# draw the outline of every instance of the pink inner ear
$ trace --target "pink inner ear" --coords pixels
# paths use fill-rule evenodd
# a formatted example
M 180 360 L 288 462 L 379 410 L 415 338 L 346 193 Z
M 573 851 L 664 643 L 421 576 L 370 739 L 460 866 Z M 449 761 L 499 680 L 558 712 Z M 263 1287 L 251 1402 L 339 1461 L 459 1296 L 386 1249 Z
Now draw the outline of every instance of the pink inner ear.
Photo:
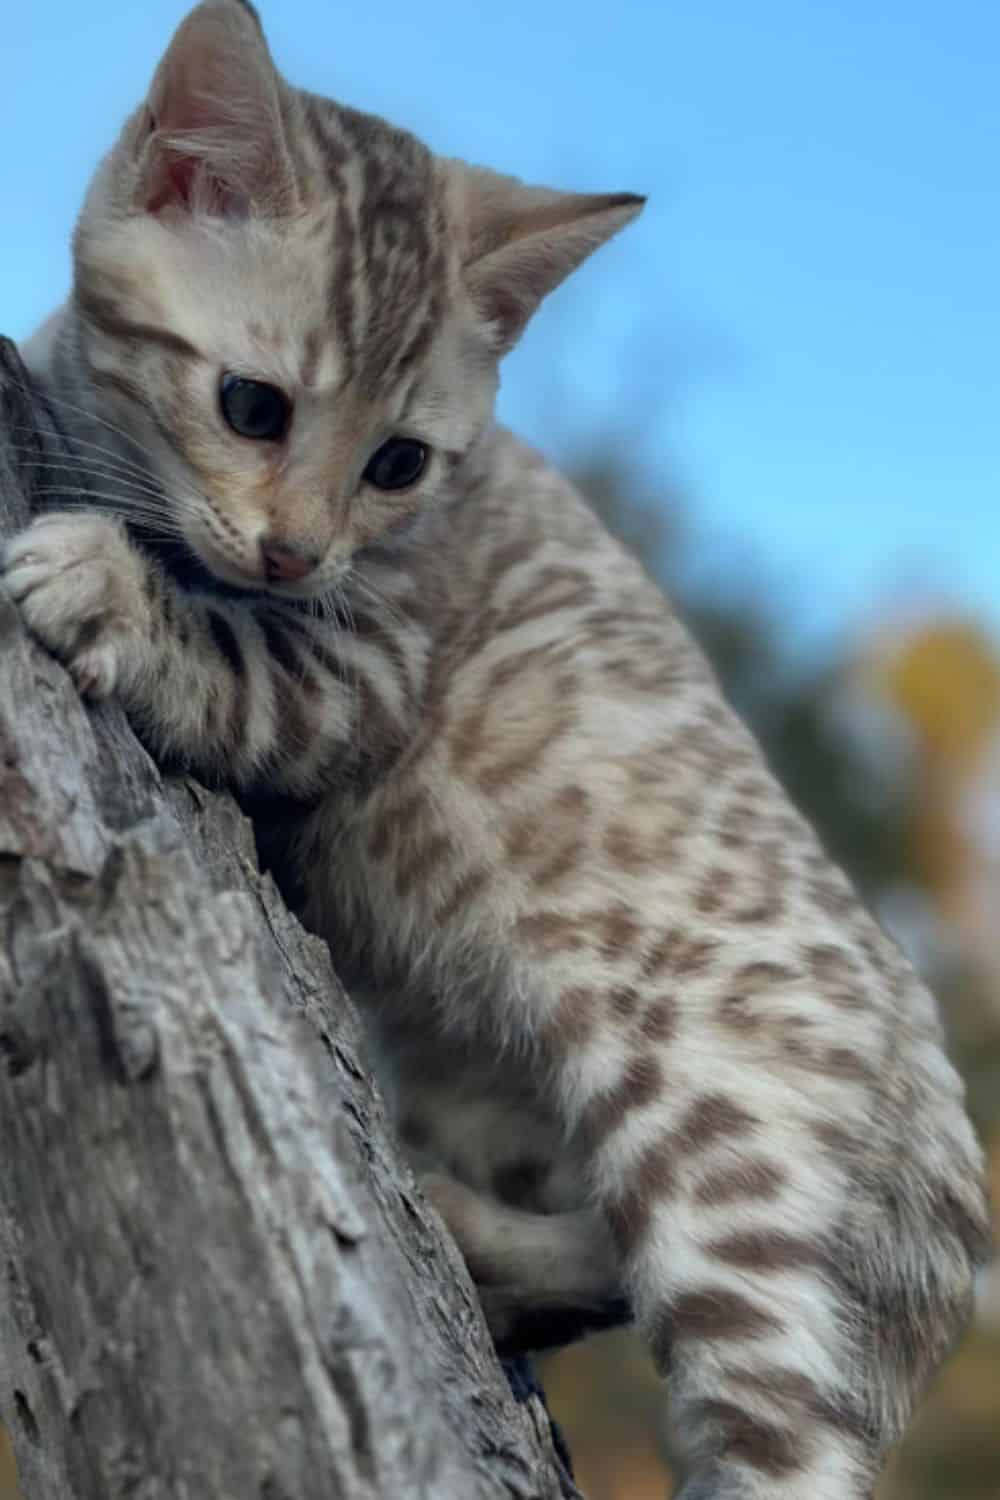
M 145 207 L 148 212 L 156 213 L 172 203 L 190 207 L 194 178 L 198 165 L 194 158 L 170 155 L 161 163 L 155 182 L 151 184 Z

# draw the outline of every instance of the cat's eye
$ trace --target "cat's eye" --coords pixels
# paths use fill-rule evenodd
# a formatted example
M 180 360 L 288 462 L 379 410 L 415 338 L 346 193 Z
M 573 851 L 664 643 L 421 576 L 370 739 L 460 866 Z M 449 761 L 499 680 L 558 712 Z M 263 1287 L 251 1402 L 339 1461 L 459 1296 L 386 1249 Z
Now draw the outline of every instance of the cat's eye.
M 291 415 L 291 403 L 283 391 L 273 385 L 227 372 L 221 379 L 219 396 L 221 411 L 227 423 L 234 432 L 250 439 L 266 441 L 280 441 L 286 433 Z
M 429 455 L 428 447 L 418 440 L 400 437 L 388 439 L 375 453 L 364 470 L 364 479 L 378 489 L 386 491 L 397 491 L 410 487 L 419 479 L 425 470 Z

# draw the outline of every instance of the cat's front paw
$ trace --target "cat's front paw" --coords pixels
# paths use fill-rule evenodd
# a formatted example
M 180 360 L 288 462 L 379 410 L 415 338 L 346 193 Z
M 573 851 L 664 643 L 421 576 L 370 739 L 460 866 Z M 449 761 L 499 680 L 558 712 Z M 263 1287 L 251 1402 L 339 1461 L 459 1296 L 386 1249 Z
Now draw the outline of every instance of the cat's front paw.
M 119 524 L 103 516 L 73 512 L 55 512 L 40 517 L 9 541 L 0 555 L 0 576 L 5 590 L 18 605 L 28 628 L 67 666 L 79 690 L 94 699 L 108 697 L 141 659 L 149 622 L 149 608 L 144 588 L 144 567 Z

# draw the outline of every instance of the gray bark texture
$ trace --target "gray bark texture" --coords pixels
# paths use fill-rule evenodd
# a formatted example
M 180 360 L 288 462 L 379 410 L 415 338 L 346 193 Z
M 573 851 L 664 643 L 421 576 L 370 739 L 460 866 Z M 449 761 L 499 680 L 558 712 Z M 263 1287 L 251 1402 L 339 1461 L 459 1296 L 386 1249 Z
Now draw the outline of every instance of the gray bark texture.
M 578 1495 L 558 1461 L 542 1401 L 513 1399 L 460 1257 L 401 1160 L 362 1062 L 360 1023 L 321 943 L 304 933 L 256 864 L 251 830 L 232 802 L 187 779 L 163 779 L 114 706 L 85 709 L 63 669 L 25 634 L 15 609 L 0 596 L 0 1420 L 10 1429 L 27 1500 L 510 1500 L 549 1500 Z M 42 461 L 67 452 L 50 414 L 28 386 L 13 346 L 0 340 L 0 535 L 24 524 Z

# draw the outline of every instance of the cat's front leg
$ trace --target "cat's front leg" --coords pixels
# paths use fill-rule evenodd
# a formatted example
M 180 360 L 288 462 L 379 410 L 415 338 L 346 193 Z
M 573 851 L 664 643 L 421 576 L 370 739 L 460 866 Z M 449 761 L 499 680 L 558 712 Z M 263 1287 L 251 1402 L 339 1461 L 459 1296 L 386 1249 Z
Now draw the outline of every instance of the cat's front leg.
M 341 658 L 342 634 L 320 616 L 304 616 L 265 596 L 235 600 L 183 590 L 131 541 L 118 523 L 89 511 L 51 513 L 38 519 L 9 542 L 0 559 L 0 578 L 32 632 L 67 665 L 81 691 L 93 698 L 117 696 L 137 732 L 158 759 L 243 789 L 306 796 L 328 783 L 331 765 L 358 740 L 356 698 Z
M 118 523 L 94 513 L 57 512 L 41 516 L 8 543 L 0 561 L 6 590 L 19 606 L 27 626 L 66 665 L 81 692 L 94 699 L 109 697 L 118 685 L 135 679 L 149 667 L 152 606 L 144 587 L 146 566 Z

